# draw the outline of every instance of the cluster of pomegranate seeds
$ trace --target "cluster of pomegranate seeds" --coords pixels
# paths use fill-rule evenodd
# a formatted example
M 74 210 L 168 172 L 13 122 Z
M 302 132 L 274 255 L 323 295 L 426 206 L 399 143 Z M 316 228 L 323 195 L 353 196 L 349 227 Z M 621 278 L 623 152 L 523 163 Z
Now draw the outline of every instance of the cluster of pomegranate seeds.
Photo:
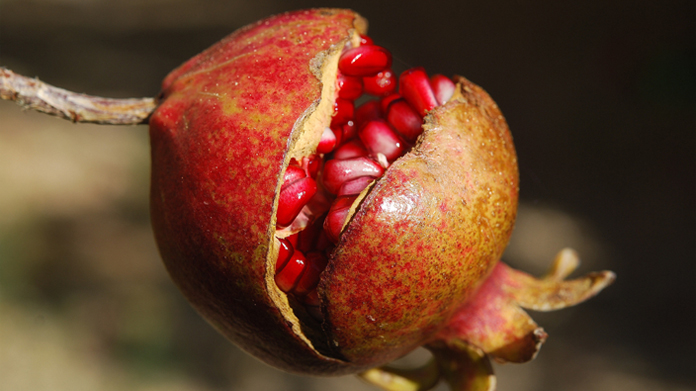
M 280 239 L 280 249 L 276 265 L 275 282 L 282 291 L 295 296 L 315 318 L 321 319 L 320 305 L 316 290 L 320 275 L 326 266 L 328 257 L 339 237 L 352 205 L 362 191 L 374 180 L 382 176 L 391 163 L 409 151 L 422 132 L 423 117 L 432 109 L 448 101 L 454 93 L 456 84 L 443 75 L 428 76 L 422 67 L 413 68 L 403 72 L 397 80 L 391 68 L 392 58 L 388 50 L 374 44 L 370 38 L 362 36 L 360 46 L 345 49 L 338 61 L 337 92 L 331 124 L 324 130 L 315 155 L 303 158 L 301 164 L 293 159 L 286 170 L 280 193 L 277 214 L 277 226 L 279 230 L 290 226 L 298 219 L 302 218 L 310 222 L 303 231 Z M 364 94 L 372 95 L 378 99 L 369 100 L 356 108 L 354 102 Z M 304 213 L 305 208 L 311 209 L 311 213 Z

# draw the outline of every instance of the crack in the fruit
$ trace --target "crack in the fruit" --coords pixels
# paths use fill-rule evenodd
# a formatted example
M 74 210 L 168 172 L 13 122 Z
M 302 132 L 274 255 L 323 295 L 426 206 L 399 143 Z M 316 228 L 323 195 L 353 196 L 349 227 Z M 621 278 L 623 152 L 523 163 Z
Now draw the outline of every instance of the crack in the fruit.
M 276 189 L 273 210 L 277 212 L 280 193 L 286 169 L 293 160 L 302 161 L 305 157 L 314 153 L 320 139 L 321 132 L 329 125 L 332 109 L 332 103 L 336 94 L 336 86 L 334 82 L 337 70 L 337 63 L 343 47 L 359 38 L 357 30 L 351 30 L 348 38 L 320 52 L 309 61 L 310 70 L 321 83 L 321 96 L 309 106 L 295 122 L 290 136 L 287 142 L 286 155 L 280 171 L 284 175 L 279 178 Z M 341 360 L 341 355 L 331 348 L 321 327 L 315 316 L 309 314 L 306 307 L 295 298 L 278 288 L 275 279 L 278 250 L 278 238 L 288 237 L 289 232 L 299 231 L 307 227 L 316 213 L 323 213 L 320 206 L 318 211 L 309 209 L 305 206 L 290 226 L 284 229 L 272 231 L 271 238 L 273 251 L 268 251 L 266 281 L 271 298 L 291 326 L 293 332 L 314 350 L 323 356 Z M 271 228 L 276 226 L 276 213 L 272 215 Z M 303 221 L 295 225 L 298 218 Z M 320 185 L 319 195 L 323 192 Z M 311 176 L 308 170 L 306 175 Z
M 339 347 L 335 347 L 327 340 L 322 343 L 332 331 L 326 328 L 326 314 L 317 289 L 329 263 L 329 271 L 334 248 L 341 245 L 341 237 L 348 232 L 367 198 L 382 175 L 402 156 L 417 152 L 422 140 L 421 133 L 427 129 L 433 109 L 452 100 L 456 93 L 453 81 L 441 75 L 428 76 L 422 68 L 407 69 L 398 80 L 399 93 L 395 92 L 396 82 L 381 91 L 384 96 L 376 103 L 367 103 L 355 110 L 353 101 L 361 95 L 353 91 L 341 96 L 340 86 L 352 89 L 361 88 L 360 78 L 373 77 L 360 67 L 353 69 L 352 53 L 368 53 L 367 64 L 371 61 L 369 53 L 388 54 L 385 49 L 357 51 L 346 44 L 343 51 L 330 50 L 323 52 L 312 60 L 313 72 L 321 75 L 322 95 L 297 120 L 289 140 L 283 177 L 279 181 L 277 190 L 275 243 L 282 242 L 283 255 L 276 255 L 276 265 L 269 260 L 269 270 L 275 266 L 274 279 L 286 309 L 293 311 L 286 315 L 293 325 L 293 330 L 302 332 L 316 350 L 331 357 L 343 357 Z M 320 187 L 317 196 L 321 195 L 327 201 L 304 200 L 304 193 L 295 189 L 300 181 L 314 182 Z M 303 163 L 312 154 L 318 154 L 325 163 L 314 177 Z M 333 117 L 328 110 L 323 117 L 318 115 L 322 107 L 327 108 L 327 102 L 334 102 Z M 359 76 L 357 80 L 344 78 L 341 83 L 332 81 L 346 73 Z M 329 61 L 336 69 L 327 71 L 327 59 L 337 61 Z M 412 122 L 398 122 L 405 116 Z M 318 211 L 313 201 L 323 205 Z M 298 213 L 297 202 L 304 204 Z M 298 176 L 299 167 L 306 171 Z M 329 100 L 327 95 L 332 95 L 335 99 Z

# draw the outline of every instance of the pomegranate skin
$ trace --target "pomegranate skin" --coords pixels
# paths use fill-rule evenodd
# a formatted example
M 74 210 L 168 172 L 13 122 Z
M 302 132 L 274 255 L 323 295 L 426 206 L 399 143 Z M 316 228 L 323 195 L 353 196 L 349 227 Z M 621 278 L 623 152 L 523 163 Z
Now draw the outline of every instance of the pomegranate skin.
M 272 365 L 288 371 L 318 374 L 354 373 L 362 369 L 347 362 L 330 358 L 318 353 L 299 329 L 278 306 L 269 293 L 274 287 L 267 257 L 275 228 L 274 203 L 280 183 L 290 136 L 300 118 L 320 99 L 321 84 L 310 64 L 332 49 L 338 55 L 356 27 L 365 24 L 360 16 L 348 10 L 319 9 L 284 14 L 266 19 L 237 31 L 173 71 L 164 79 L 161 103 L 150 119 L 150 132 L 152 157 L 151 200 L 152 222 L 160 253 L 172 278 L 197 311 L 222 333 L 243 349 Z
M 518 195 L 518 175 L 516 154 L 508 127 L 495 102 L 479 87 L 459 76 L 460 96 L 435 109 L 425 118 L 424 133 L 412 151 L 396 161 L 365 197 L 350 224 L 346 227 L 320 284 L 319 294 L 325 304 L 326 325 L 330 338 L 346 359 L 356 364 L 375 366 L 388 362 L 429 341 L 435 331 L 447 323 L 454 311 L 472 295 L 499 260 L 511 235 L 516 215 Z
M 366 21 L 350 10 L 321 9 L 280 14 L 244 28 L 177 68 L 164 79 L 161 104 L 150 119 L 152 158 L 152 221 L 158 246 L 169 273 L 192 305 L 216 328 L 243 349 L 274 366 L 291 372 L 320 375 L 336 375 L 359 372 L 388 362 L 431 340 L 489 275 L 506 246 L 514 223 L 518 188 L 516 158 L 511 137 L 498 108 L 483 90 L 460 77 L 454 98 L 426 116 L 423 133 L 413 150 L 397 160 L 365 195 L 342 234 L 317 287 L 325 322 L 317 324 L 275 286 L 275 210 L 284 170 L 291 157 L 307 156 L 313 150 L 303 142 L 303 125 L 326 98 L 322 93 L 325 65 L 334 59 L 333 68 L 344 45 L 365 33 Z M 323 128 L 330 123 L 330 109 L 317 134 L 315 148 Z

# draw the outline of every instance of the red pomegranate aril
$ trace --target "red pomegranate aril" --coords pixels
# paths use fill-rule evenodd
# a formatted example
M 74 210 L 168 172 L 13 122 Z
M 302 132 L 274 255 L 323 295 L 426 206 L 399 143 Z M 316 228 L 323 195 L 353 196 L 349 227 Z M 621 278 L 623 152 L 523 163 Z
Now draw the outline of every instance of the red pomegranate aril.
M 380 104 L 380 108 L 383 113 L 386 113 L 390 104 L 395 100 L 404 98 L 398 93 L 394 93 L 382 98 L 379 102 Z
M 377 96 L 386 96 L 396 91 L 397 83 L 396 77 L 392 70 L 385 70 L 374 76 L 370 76 L 362 78 L 363 84 L 363 90 L 365 93 Z
M 327 127 L 324 130 L 320 141 L 317 147 L 317 152 L 326 154 L 332 151 L 335 147 L 339 141 L 334 133 L 331 129 Z
M 342 126 L 342 136 L 341 143 L 344 143 L 356 137 L 357 137 L 357 128 L 354 121 L 351 120 Z M 340 142 L 339 144 L 336 145 L 340 145 Z
M 447 77 L 440 74 L 436 74 L 430 77 L 430 83 L 434 93 L 437 100 L 440 105 L 444 104 L 453 96 L 456 87 L 453 81 Z
M 354 115 L 354 105 L 353 101 L 341 98 L 337 98 L 334 104 L 334 115 L 331 122 L 331 127 L 335 127 L 340 126 L 344 124 L 353 119 Z
M 346 196 L 342 197 L 338 197 L 331 206 L 331 207 L 324 222 L 324 229 L 326 232 L 328 238 L 335 243 L 337 242 L 346 219 L 350 211 L 350 207 L 358 196 Z
M 286 239 L 279 239 L 280 244 L 279 249 L 276 266 L 276 270 L 282 269 L 289 260 L 294 252 L 294 248 L 290 240 Z
M 289 260 L 280 268 L 276 267 L 275 280 L 276 284 L 283 292 L 287 293 L 292 291 L 302 276 L 306 268 L 306 259 L 303 253 L 299 250 L 295 250 Z
M 335 159 L 342 160 L 349 159 L 362 156 L 367 156 L 369 153 L 362 143 L 359 139 L 354 139 L 342 145 L 334 151 L 333 158 Z
M 296 181 L 301 179 L 307 176 L 304 170 L 300 167 L 296 165 L 292 164 L 287 167 L 284 176 L 284 181 L 281 186 L 281 190 L 284 189 Z
M 343 126 L 339 126 L 339 127 L 330 128 L 334 136 L 335 140 L 335 145 L 333 149 L 332 150 L 337 146 L 342 144 L 343 140 Z
M 321 168 L 322 160 L 319 156 L 315 155 L 311 155 L 305 160 L 303 160 L 303 164 L 305 164 L 306 173 L 312 178 L 316 180 L 317 174 Z
M 413 143 L 422 132 L 422 119 L 414 109 L 403 99 L 397 99 L 392 101 L 387 110 L 386 120 L 409 142 Z
M 312 251 L 324 251 L 333 246 L 333 243 L 327 239 L 323 228 L 323 224 L 326 214 L 324 214 L 318 218 L 303 230 L 298 233 L 296 243 L 294 247 L 306 254 Z
M 293 249 L 297 248 L 298 238 L 298 234 L 294 234 L 285 238 L 293 247 Z
M 405 147 L 404 143 L 387 122 L 378 118 L 369 122 L 359 130 L 358 134 L 360 139 L 368 150 L 375 156 L 380 153 L 384 155 L 390 163 L 405 152 Z
M 372 39 L 368 36 L 362 35 L 360 35 L 360 44 L 361 46 L 366 45 L 373 45 L 374 43 Z
M 336 147 L 340 146 L 348 141 L 357 137 L 357 130 L 354 124 L 354 121 L 351 120 L 341 126 L 332 128 L 332 130 L 336 138 Z
M 319 281 L 319 277 L 321 273 L 325 268 L 327 264 L 326 256 L 320 252 L 312 252 L 306 254 L 306 266 L 304 272 L 293 289 L 293 293 L 299 296 L 306 295 L 315 289 Z
M 315 249 L 318 238 L 323 229 L 322 221 L 325 216 L 321 216 L 310 224 L 303 230 L 297 234 L 297 241 L 294 248 L 298 249 L 303 252 L 307 253 Z
M 341 186 L 337 195 L 338 197 L 350 195 L 356 195 L 361 193 L 375 178 L 369 177 L 360 177 L 346 182 Z
M 374 45 L 366 45 L 349 49 L 344 51 L 339 59 L 338 68 L 344 74 L 350 76 L 372 76 L 382 71 L 391 67 L 392 60 L 391 53 L 382 47 Z
M 416 67 L 403 72 L 399 79 L 399 92 L 406 100 L 421 116 L 425 116 L 427 112 L 438 106 L 438 102 L 430 85 L 430 81 L 426 73 L 422 67 Z
M 327 256 L 330 253 L 334 246 L 334 243 L 329 240 L 326 234 L 325 230 L 322 229 L 316 241 L 314 249 L 318 251 L 323 251 L 327 252 Z M 324 219 L 321 219 L 322 227 Z
M 363 91 L 363 83 L 362 78 L 353 76 L 348 76 L 343 74 L 339 72 L 337 79 L 338 97 L 344 99 L 350 100 L 354 100 L 358 98 L 362 95 Z
M 381 108 L 380 101 L 374 100 L 366 102 L 360 106 L 355 110 L 355 125 L 357 129 L 358 129 L 371 120 L 377 119 L 382 117 L 383 110 Z
M 333 159 L 326 162 L 323 173 L 323 182 L 326 189 L 332 194 L 336 194 L 344 182 L 363 176 L 369 176 L 375 178 L 381 177 L 385 170 L 376 162 L 366 157 L 357 157 L 355 158 L 343 160 Z
M 293 182 L 285 188 L 281 190 L 278 203 L 278 207 L 276 215 L 277 219 L 277 226 L 282 227 L 286 227 L 290 225 L 304 207 L 314 195 L 317 191 L 317 183 L 310 177 L 306 177 Z

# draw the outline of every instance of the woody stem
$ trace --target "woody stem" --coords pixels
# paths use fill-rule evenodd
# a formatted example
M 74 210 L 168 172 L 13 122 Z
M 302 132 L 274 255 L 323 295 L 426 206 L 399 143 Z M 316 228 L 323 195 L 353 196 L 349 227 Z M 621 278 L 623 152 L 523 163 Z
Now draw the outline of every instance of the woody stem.
M 0 68 L 0 98 L 16 102 L 25 108 L 56 116 L 73 122 L 124 125 L 145 124 L 157 105 L 156 99 L 150 98 L 114 99 L 87 95 L 73 92 L 46 84 L 37 79 L 25 77 L 5 68 Z

